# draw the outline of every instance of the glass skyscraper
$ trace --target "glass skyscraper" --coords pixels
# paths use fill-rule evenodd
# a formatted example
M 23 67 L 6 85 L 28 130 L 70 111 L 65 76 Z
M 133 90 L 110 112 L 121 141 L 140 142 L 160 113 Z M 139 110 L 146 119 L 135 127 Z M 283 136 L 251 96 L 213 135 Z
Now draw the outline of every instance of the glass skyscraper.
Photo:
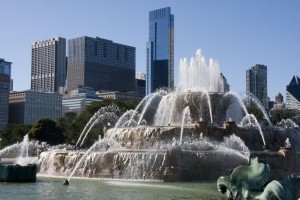
M 80 87 L 90 87 L 97 91 L 117 91 L 124 92 L 135 91 L 135 58 L 136 52 L 134 47 L 116 43 L 110 40 L 103 39 L 98 37 L 94 38 L 86 36 L 68 40 L 68 56 L 67 79 L 67 91 L 74 90 Z
M 250 69 L 246 70 L 246 93 L 249 94 L 251 93 L 257 97 L 265 108 L 267 108 L 268 103 L 269 99 L 267 91 L 267 66 L 258 64 L 255 64 L 257 65 L 251 67 Z M 252 105 L 250 99 L 248 99 L 248 102 L 246 102 L 248 106 Z
M 174 87 L 174 15 L 171 14 L 171 7 L 163 8 L 149 12 L 149 40 L 147 43 L 147 60 L 146 65 L 147 65 L 146 88 L 146 94 L 149 94 L 162 87 L 173 89 Z
M 1 130 L 5 127 L 8 122 L 9 103 L 9 95 L 11 79 L 10 80 L 11 74 L 11 62 L 8 62 L 3 59 L 0 58 L 0 130 Z

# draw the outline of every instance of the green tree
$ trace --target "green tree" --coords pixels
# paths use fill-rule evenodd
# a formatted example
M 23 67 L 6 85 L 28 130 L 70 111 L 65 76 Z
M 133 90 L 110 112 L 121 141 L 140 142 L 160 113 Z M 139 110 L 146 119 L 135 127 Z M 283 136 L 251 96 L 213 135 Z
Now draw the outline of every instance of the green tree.
M 4 129 L 1 133 L 0 137 L 2 138 L 1 146 L 2 148 L 15 143 L 20 142 L 23 140 L 24 136 L 28 133 L 32 126 L 32 125 L 14 124 L 7 124 Z
M 256 118 L 259 123 L 265 126 L 268 126 L 269 125 L 263 113 L 260 108 L 253 106 L 249 107 L 247 107 L 247 110 L 249 114 L 253 114 Z
M 277 110 L 272 110 L 270 111 L 272 123 L 275 124 L 276 124 L 282 120 L 283 119 L 290 119 L 292 120 L 299 125 L 300 125 L 300 121 L 299 118 L 300 112 L 299 110 L 287 109 L 279 109 Z
M 65 134 L 66 142 L 75 145 L 79 137 L 85 126 L 93 115 L 100 109 L 103 107 L 109 106 L 114 104 L 115 105 L 119 107 L 121 111 L 121 113 L 117 113 L 117 115 L 120 115 L 128 110 L 133 109 L 136 107 L 139 102 L 140 101 L 132 100 L 105 100 L 98 102 L 94 102 L 89 105 L 85 107 L 84 111 L 82 111 L 68 127 Z M 85 146 L 89 146 L 94 143 L 95 140 L 97 140 L 102 131 L 102 127 L 98 125 L 95 125 L 93 129 L 90 131 L 89 135 L 84 144 Z
M 75 119 L 77 115 L 77 113 L 72 112 L 68 112 L 66 113 L 65 113 L 63 117 L 59 118 L 56 123 L 57 128 L 59 128 L 64 136 L 65 138 L 66 140 L 67 138 L 67 133 L 66 135 L 67 130 L 72 123 Z
M 41 119 L 39 120 L 35 123 L 34 124 L 29 133 L 30 140 L 31 139 L 40 141 L 44 141 L 51 145 L 54 145 L 64 143 L 64 137 L 61 130 L 57 127 L 55 122 L 47 118 L 48 119 Z

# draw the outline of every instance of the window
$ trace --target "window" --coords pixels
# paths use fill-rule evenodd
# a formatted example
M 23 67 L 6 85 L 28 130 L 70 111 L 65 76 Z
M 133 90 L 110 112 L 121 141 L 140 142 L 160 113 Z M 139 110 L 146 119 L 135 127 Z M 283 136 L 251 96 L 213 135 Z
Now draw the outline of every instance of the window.
M 120 50 L 119 46 L 116 46 L 116 60 L 117 60 L 121 59 L 118 57 L 120 57 L 119 53 L 120 55 Z
M 97 41 L 94 41 L 94 55 L 97 56 L 98 54 L 98 46 Z
M 128 60 L 128 48 L 125 48 L 125 62 L 129 61 Z
M 106 58 L 107 56 L 107 44 L 105 43 L 103 43 L 103 57 Z

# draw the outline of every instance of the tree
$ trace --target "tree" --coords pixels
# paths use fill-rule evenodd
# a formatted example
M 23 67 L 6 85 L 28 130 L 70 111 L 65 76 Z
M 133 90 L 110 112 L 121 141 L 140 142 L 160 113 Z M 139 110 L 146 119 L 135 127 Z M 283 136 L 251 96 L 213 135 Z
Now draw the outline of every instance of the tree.
M 120 115 L 128 110 L 133 109 L 136 107 L 139 102 L 135 100 L 104 100 L 99 102 L 94 102 L 89 105 L 85 107 L 84 111 L 79 114 L 68 127 L 66 131 L 65 136 L 66 142 L 72 144 L 76 144 L 77 141 L 81 133 L 86 125 L 90 119 L 97 111 L 103 107 L 106 107 L 111 105 L 114 104 L 120 108 L 121 112 L 116 114 Z M 86 138 L 85 146 L 89 146 L 94 143 L 94 141 L 99 138 L 98 137 L 102 129 L 99 126 L 95 125 L 95 126 L 91 131 L 88 138 Z
M 260 108 L 253 106 L 249 107 L 247 107 L 247 110 L 249 114 L 253 114 L 256 118 L 259 123 L 263 125 L 268 126 L 268 124 L 267 120 L 266 120 L 264 115 Z
M 41 119 L 36 122 L 31 129 L 29 135 L 30 139 L 41 141 L 44 141 L 51 145 L 54 145 L 64 143 L 64 137 L 61 130 L 57 127 L 55 122 L 47 118 L 48 119 Z
M 273 124 L 277 124 L 279 122 L 283 119 L 290 119 L 292 120 L 299 125 L 300 125 L 300 121 L 299 118 L 300 112 L 299 110 L 287 109 L 280 109 L 278 110 L 272 110 L 270 111 L 271 119 Z
M 66 140 L 67 136 L 68 137 L 66 133 L 67 133 L 67 130 L 75 119 L 77 115 L 77 113 L 72 112 L 69 112 L 65 113 L 63 117 L 59 118 L 56 123 L 57 128 L 59 128 L 64 136 Z
M 1 133 L 2 143 L 1 141 L 1 146 L 2 148 L 13 144 L 19 142 L 21 142 L 26 134 L 28 133 L 32 126 L 32 125 L 14 124 L 7 124 L 4 129 Z

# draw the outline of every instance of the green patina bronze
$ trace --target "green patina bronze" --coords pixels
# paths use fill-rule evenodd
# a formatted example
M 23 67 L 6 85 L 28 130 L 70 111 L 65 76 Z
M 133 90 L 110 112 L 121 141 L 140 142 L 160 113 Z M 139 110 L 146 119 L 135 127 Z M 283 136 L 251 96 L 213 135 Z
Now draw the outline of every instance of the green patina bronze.
M 291 175 L 281 181 L 274 180 L 267 184 L 270 174 L 270 168 L 268 164 L 264 162 L 258 160 L 258 158 L 251 158 L 249 166 L 240 166 L 234 169 L 230 175 L 231 176 L 223 176 L 218 179 L 217 184 L 218 190 L 223 193 L 226 193 L 228 199 L 233 200 L 251 199 L 268 200 L 276 199 L 277 200 L 295 200 L 299 198 L 300 188 L 300 176 Z

